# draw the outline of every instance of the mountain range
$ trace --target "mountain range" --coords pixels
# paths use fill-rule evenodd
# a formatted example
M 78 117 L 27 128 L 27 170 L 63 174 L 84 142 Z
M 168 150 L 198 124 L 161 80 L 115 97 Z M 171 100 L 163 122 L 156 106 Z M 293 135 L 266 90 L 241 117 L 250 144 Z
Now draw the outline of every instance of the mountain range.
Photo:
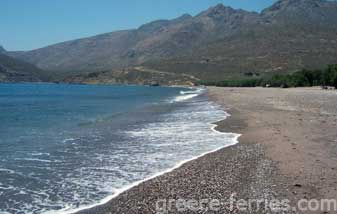
M 337 2 L 322 0 L 280 0 L 259 13 L 230 8 L 220 4 L 210 8 L 194 16 L 186 14 L 172 20 L 159 20 L 143 25 L 136 29 L 118 31 L 61 43 L 30 51 L 18 52 L 5 52 L 9 56 L 34 65 L 40 69 L 44 70 L 47 75 L 66 82 L 107 83 L 140 83 L 159 82 L 163 84 L 181 84 L 185 82 L 193 82 L 200 79 L 205 80 L 211 80 L 228 79 L 243 76 L 247 73 L 253 73 L 265 75 L 281 72 L 291 72 L 304 68 L 316 69 L 337 62 Z
M 0 82 L 33 82 L 48 81 L 49 77 L 46 76 L 46 72 L 31 64 L 15 58 L 11 57 L 7 55 L 7 51 L 1 46 L 0 47 Z

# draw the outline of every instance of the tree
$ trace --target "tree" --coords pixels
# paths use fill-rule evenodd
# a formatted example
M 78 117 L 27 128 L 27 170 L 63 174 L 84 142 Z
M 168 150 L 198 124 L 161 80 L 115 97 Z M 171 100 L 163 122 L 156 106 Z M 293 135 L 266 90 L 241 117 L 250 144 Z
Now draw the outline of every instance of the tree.
M 328 69 L 329 69 L 330 75 L 330 82 L 331 86 L 334 86 L 337 90 L 337 64 L 333 65 L 330 65 Z

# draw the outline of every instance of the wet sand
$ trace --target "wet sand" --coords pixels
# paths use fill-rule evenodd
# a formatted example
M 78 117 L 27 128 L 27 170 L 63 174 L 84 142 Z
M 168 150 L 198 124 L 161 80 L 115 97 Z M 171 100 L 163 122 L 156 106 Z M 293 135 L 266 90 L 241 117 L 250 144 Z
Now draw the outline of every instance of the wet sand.
M 218 123 L 217 131 L 241 133 L 240 143 L 234 146 L 228 147 L 189 162 L 173 171 L 140 184 L 121 194 L 106 204 L 92 209 L 82 211 L 79 213 L 160 213 L 158 208 L 166 208 L 167 213 L 238 213 L 238 209 L 228 206 L 225 202 L 212 211 L 203 206 L 198 210 L 189 209 L 179 212 L 176 201 L 179 199 L 204 201 L 213 199 L 227 202 L 231 196 L 237 199 L 280 199 L 289 199 L 294 206 L 298 199 L 306 198 L 310 199 L 337 198 L 337 91 L 325 91 L 315 88 L 282 89 L 260 88 L 209 88 L 209 96 L 233 116 Z M 252 209 L 251 213 L 265 213 L 269 210 L 268 206 L 257 210 Z

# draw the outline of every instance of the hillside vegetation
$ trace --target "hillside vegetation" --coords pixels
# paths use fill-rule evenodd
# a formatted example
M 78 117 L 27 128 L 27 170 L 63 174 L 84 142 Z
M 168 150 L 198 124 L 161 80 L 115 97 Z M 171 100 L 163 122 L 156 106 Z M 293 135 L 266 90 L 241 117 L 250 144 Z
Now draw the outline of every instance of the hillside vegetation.
M 255 77 L 245 78 L 220 81 L 200 81 L 199 84 L 207 85 L 211 86 L 230 87 L 254 87 L 258 86 L 279 87 L 285 88 L 292 87 L 306 87 L 319 86 L 326 87 L 328 86 L 337 88 L 337 64 L 333 65 L 329 65 L 326 69 L 322 70 L 310 70 L 304 69 L 300 71 L 290 74 L 276 74 L 269 77 L 261 77 L 263 78 Z
M 160 20 L 149 23 L 135 29 L 113 32 L 53 45 L 35 50 L 23 52 L 12 52 L 8 54 L 35 65 L 58 79 L 87 79 L 88 73 L 102 72 L 102 75 L 96 75 L 107 79 L 98 78 L 97 81 L 112 81 L 117 78 L 129 78 L 120 81 L 132 82 L 133 76 L 125 75 L 119 76 L 118 72 L 141 67 L 166 73 L 172 73 L 177 78 L 187 76 L 208 81 L 213 81 L 221 79 L 235 79 L 245 77 L 245 73 L 258 73 L 264 76 L 293 72 L 302 69 L 322 69 L 324 65 L 336 63 L 337 55 L 337 5 L 336 1 L 316 0 L 280 0 L 260 13 L 237 10 L 220 4 L 200 13 L 195 16 L 185 15 L 172 20 Z M 144 82 L 148 79 L 137 79 L 137 82 Z M 148 77 L 145 73 L 141 71 L 141 76 Z M 104 75 L 108 72 L 112 75 Z

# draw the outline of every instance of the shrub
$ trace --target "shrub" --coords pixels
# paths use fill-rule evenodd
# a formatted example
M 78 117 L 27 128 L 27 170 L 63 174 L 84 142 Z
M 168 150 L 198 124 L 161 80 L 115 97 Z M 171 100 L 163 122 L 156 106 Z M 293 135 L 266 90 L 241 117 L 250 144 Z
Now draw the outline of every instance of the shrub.
M 280 87 L 284 88 L 293 87 L 303 87 L 320 86 L 318 85 L 325 86 L 334 86 L 337 90 L 337 64 L 333 65 L 329 65 L 325 70 L 310 70 L 304 69 L 300 71 L 290 74 L 276 74 L 268 78 L 252 78 L 254 77 L 249 78 L 235 79 L 219 81 L 203 82 L 199 82 L 199 84 L 206 85 L 210 85 L 222 87 L 249 87 L 264 86 L 268 85 L 271 87 Z M 253 73 L 249 72 L 244 75 L 249 76 Z

